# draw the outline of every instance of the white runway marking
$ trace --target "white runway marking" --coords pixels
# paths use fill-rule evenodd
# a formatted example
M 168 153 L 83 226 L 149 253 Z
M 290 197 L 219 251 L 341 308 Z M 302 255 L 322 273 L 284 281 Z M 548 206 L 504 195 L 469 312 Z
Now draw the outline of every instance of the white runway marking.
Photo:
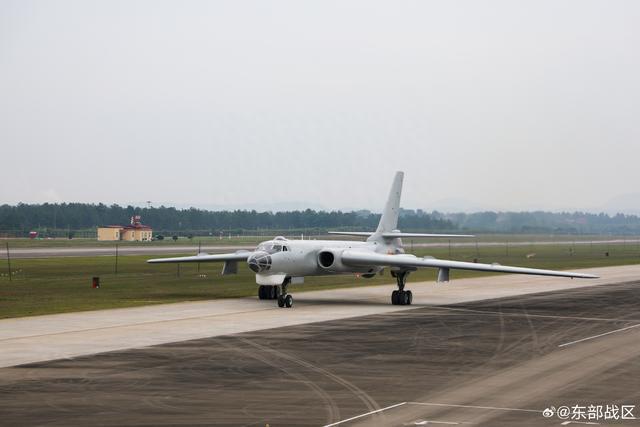
M 634 325 L 619 329 L 600 334 L 584 338 L 570 342 L 558 345 L 558 347 L 563 347 L 578 343 L 597 338 L 611 334 L 627 330 L 638 327 L 640 326 L 640 324 L 635 324 L 637 325 Z
M 372 411 L 359 415 L 343 420 L 330 424 L 323 426 L 326 427 L 330 427 L 338 425 L 357 419 L 370 415 L 377 413 L 397 407 L 401 406 L 406 404 L 408 402 L 403 402 L 383 408 L 373 411 Z
M 599 425 L 599 423 L 593 422 L 589 422 L 571 421 L 565 421 L 561 423 L 561 425 L 578 424 L 595 425 Z
M 513 411 L 530 412 L 541 413 L 544 411 L 538 410 L 529 409 L 513 408 L 497 407 L 485 406 L 467 405 L 451 404 L 435 403 L 429 402 L 406 402 L 407 404 L 412 405 L 435 406 L 455 407 L 462 408 L 482 409 L 493 410 Z
M 402 402 L 397 404 L 396 404 L 362 414 L 324 426 L 325 427 L 332 427 L 374 414 L 404 405 L 440 406 L 449 407 L 479 409 L 492 410 L 511 411 L 528 412 L 541 413 L 544 411 L 540 410 L 513 408 L 470 405 L 449 404 L 428 402 Z M 440 424 L 457 425 L 461 422 L 431 420 L 422 420 L 414 422 L 415 425 L 434 424 Z

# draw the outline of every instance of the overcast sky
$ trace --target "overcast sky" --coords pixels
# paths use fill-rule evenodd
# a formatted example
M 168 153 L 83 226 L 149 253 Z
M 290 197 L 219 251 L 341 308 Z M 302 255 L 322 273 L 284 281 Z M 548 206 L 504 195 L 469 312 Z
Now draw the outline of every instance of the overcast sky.
M 278 208 L 304 207 L 381 209 L 395 170 L 406 171 L 403 207 L 452 210 L 501 209 L 518 210 L 539 209 L 640 210 L 640 1 L 344 1 L 49 1 L 1 0 L 0 9 L 0 203 L 45 202 L 163 203 L 181 206 Z

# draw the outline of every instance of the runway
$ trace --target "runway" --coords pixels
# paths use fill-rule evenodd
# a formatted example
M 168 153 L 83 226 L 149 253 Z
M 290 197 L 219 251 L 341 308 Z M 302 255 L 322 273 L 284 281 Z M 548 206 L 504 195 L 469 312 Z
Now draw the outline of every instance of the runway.
M 595 269 L 604 279 L 590 281 L 504 276 L 463 280 L 446 285 L 411 284 L 417 304 L 409 309 L 387 305 L 389 287 L 361 288 L 296 294 L 296 307 L 291 310 L 271 308 L 269 302 L 250 299 L 211 302 L 221 305 L 200 306 L 196 303 L 174 304 L 146 312 L 136 311 L 129 317 L 120 310 L 40 317 L 41 323 L 0 324 L 3 359 L 8 345 L 48 344 L 65 343 L 38 362 L 0 369 L 0 412 L 7 424 L 84 425 L 97 422 L 102 425 L 437 425 L 561 425 L 562 419 L 542 417 L 545 407 L 581 404 L 639 404 L 640 343 L 640 268 L 630 266 Z M 72 352 L 84 348 L 85 356 L 45 362 L 69 344 Z M 121 350 L 100 353 L 100 342 L 115 341 L 119 333 L 124 340 Z M 142 347 L 152 340 L 161 324 L 172 343 Z M 79 324 L 81 314 L 95 321 L 112 320 L 101 329 L 95 324 Z M 131 330 L 137 335 L 138 343 L 126 341 Z M 196 304 L 178 321 L 177 317 L 190 304 Z M 199 327 L 202 338 L 189 339 Z M 242 313 L 232 304 L 239 303 L 248 311 Z M 51 320 L 64 315 L 66 322 Z
M 406 239 L 405 243 L 406 247 L 419 248 L 441 248 L 449 246 L 453 248 L 472 247 L 503 247 L 507 245 L 511 247 L 522 247 L 536 245 L 554 245 L 581 246 L 595 244 L 599 245 L 608 244 L 616 245 L 621 244 L 633 245 L 640 243 L 640 239 L 612 239 L 591 241 L 587 240 L 570 241 L 566 240 L 555 240 L 500 242 L 477 242 L 473 239 L 466 239 L 466 241 L 436 242 L 416 242 Z M 203 252 L 219 253 L 224 252 L 231 252 L 242 249 L 247 250 L 256 249 L 254 244 L 233 245 L 213 245 L 209 244 L 198 247 L 198 245 L 177 245 L 159 246 L 142 243 L 138 245 L 119 245 L 118 249 L 119 255 L 146 255 L 181 254 L 196 254 L 199 249 Z M 26 248 L 22 247 L 10 249 L 10 257 L 16 259 L 64 257 L 107 256 L 115 256 L 115 243 L 111 246 L 41 247 Z M 6 258 L 6 250 L 3 245 L 0 249 L 0 258 Z M 265 236 L 261 240 L 268 240 L 271 238 Z

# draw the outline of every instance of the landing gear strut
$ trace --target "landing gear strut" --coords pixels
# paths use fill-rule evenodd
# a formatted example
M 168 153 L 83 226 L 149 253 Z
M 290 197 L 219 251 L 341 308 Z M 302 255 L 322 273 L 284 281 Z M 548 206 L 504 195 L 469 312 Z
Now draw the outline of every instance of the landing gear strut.
M 287 288 L 291 280 L 290 278 L 286 278 L 281 287 L 281 291 L 277 297 L 278 303 L 279 308 L 291 308 L 293 305 L 293 299 L 291 295 L 287 293 Z
M 409 290 L 405 291 L 404 289 L 409 271 L 397 271 L 392 274 L 396 277 L 398 289 L 392 292 L 391 299 L 392 305 L 411 305 L 412 301 L 412 292 Z
M 272 286 L 260 285 L 258 289 L 258 296 L 260 300 L 271 300 L 278 299 L 279 293 L 280 295 L 279 288 L 276 286 Z

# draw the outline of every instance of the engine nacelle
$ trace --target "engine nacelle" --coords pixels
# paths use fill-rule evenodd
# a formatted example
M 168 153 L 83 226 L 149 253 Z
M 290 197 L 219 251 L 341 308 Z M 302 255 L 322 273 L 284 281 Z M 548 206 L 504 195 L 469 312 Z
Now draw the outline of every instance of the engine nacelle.
M 317 259 L 317 263 L 320 268 L 326 271 L 339 273 L 344 272 L 350 272 L 354 270 L 354 268 L 345 266 L 341 261 L 341 257 L 343 249 L 328 248 L 324 248 L 318 252 Z

